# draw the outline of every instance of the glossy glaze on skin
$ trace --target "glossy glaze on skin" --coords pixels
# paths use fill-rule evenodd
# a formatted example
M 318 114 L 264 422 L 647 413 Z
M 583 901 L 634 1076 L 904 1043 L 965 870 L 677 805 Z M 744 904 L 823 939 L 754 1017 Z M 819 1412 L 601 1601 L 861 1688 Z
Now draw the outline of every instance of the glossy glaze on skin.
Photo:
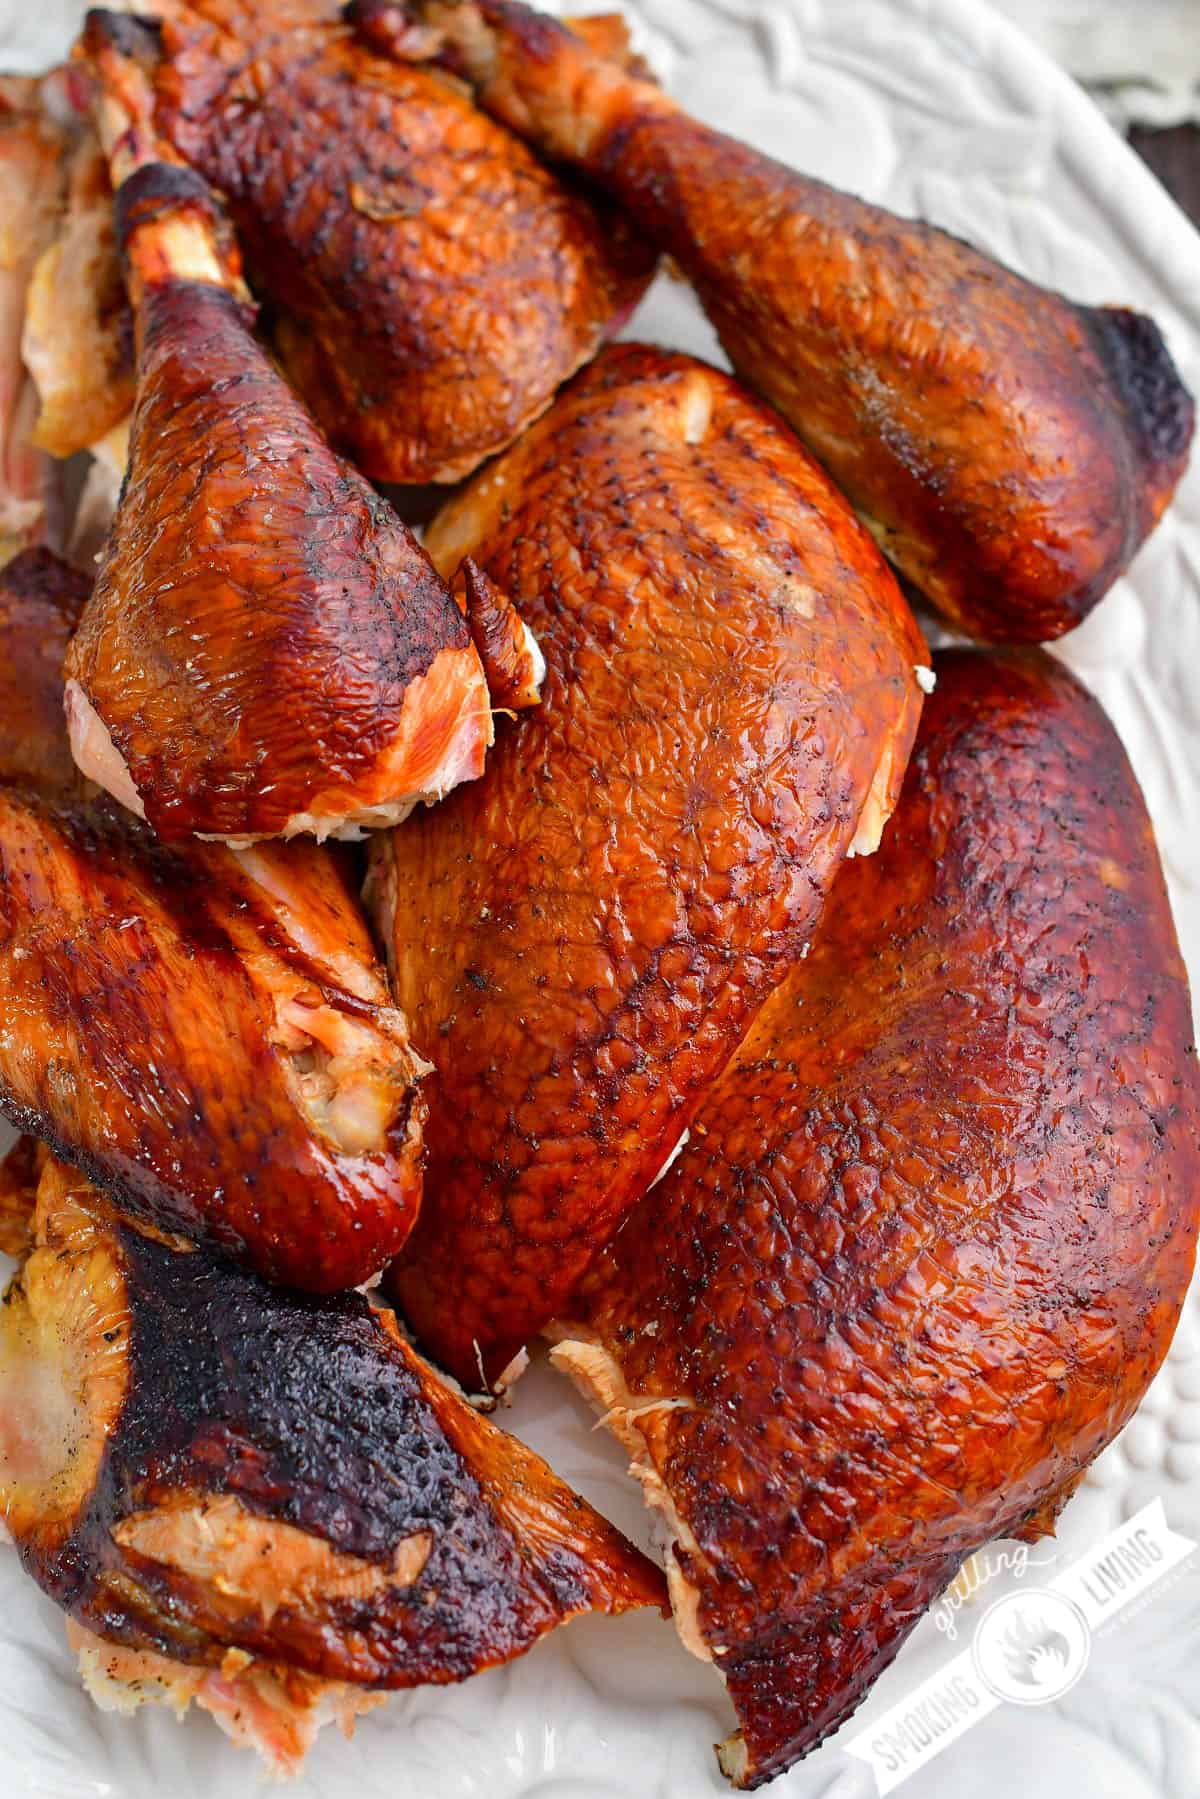
M 1195 411 L 1153 321 L 1126 309 L 1081 307 L 1022 278 L 954 237 L 837 192 L 694 120 L 654 86 L 601 59 L 562 25 L 508 0 L 426 0 L 413 10 L 444 34 L 449 62 L 473 80 L 482 104 L 545 153 L 601 184 L 691 279 L 736 369 L 790 420 L 870 525 L 897 566 L 954 624 L 990 642 L 1050 640 L 1073 627 L 1106 592 L 1161 515 L 1186 464 Z M 384 18 L 404 19 L 402 8 L 379 6 Z
M 460 85 L 442 74 L 377 54 L 346 26 L 329 0 L 195 0 L 162 26 L 163 61 L 156 77 L 158 128 L 227 197 L 255 282 L 279 313 L 276 341 L 286 367 L 329 436 L 375 480 L 404 483 L 457 480 L 511 441 L 635 304 L 652 270 L 653 256 L 540 164 L 526 147 L 476 109 Z
M 554 1356 L 605 1406 L 679 1535 L 671 1575 L 677 1615 L 694 1648 L 713 1656 L 737 1708 L 742 1735 L 725 1747 L 726 1771 L 751 1786 L 786 1768 L 845 1720 L 967 1555 L 998 1536 L 1043 1534 L 1085 1467 L 1126 1422 L 1167 1350 L 1191 1272 L 1200 1202 L 1200 1100 L 1188 992 L 1149 821 L 1122 748 L 1099 707 L 1063 668 L 1037 653 L 941 655 L 902 796 L 875 858 L 842 869 L 809 956 L 764 1010 L 738 1055 L 706 1097 L 685 1153 L 591 1269 Z
M 662 1575 L 532 1453 L 443 1386 L 402 1339 L 390 1313 L 375 1313 L 359 1294 L 318 1301 L 271 1286 L 200 1252 L 181 1252 L 114 1219 L 101 1196 L 70 1169 L 52 1161 L 40 1182 L 35 1245 L 0 1307 L 0 1509 L 29 1573 L 73 1620 L 109 1644 L 236 1676 L 253 1667 L 378 1690 L 457 1681 L 523 1653 L 555 1626 L 584 1611 L 618 1612 L 664 1601 Z
M 387 504 L 328 444 L 253 335 L 225 222 L 209 190 L 195 173 L 161 161 L 146 122 L 150 96 L 119 19 L 92 14 L 85 39 L 101 84 L 108 152 L 117 170 L 118 237 L 129 270 L 138 334 L 138 388 L 124 489 L 90 602 L 67 661 L 73 749 L 85 768 L 126 803 L 135 802 L 161 838 L 352 834 L 363 824 L 394 821 L 409 805 L 478 775 L 492 732 L 484 674 L 460 610 L 415 539 Z
M 133 1214 L 218 1246 L 264 1272 L 319 1291 L 357 1285 L 379 1269 L 406 1239 L 420 1199 L 422 1101 L 416 1082 L 424 1068 L 393 1005 L 340 860 L 315 844 L 265 845 L 236 853 L 214 843 L 170 850 L 117 804 L 86 792 L 66 754 L 58 658 L 86 589 L 80 577 L 44 552 L 29 552 L 0 576 L 0 1110 L 80 1164 Z
M 349 889 L 329 855 L 313 846 L 286 858 L 292 904 L 306 931 L 318 920 L 337 942 L 338 967 L 289 928 L 289 914 L 218 845 L 173 855 L 110 801 L 84 803 L 5 783 L 0 794 L 0 1110 L 82 1166 L 135 1214 L 217 1247 L 272 1276 L 321 1292 L 357 1285 L 375 1273 L 406 1239 L 420 1202 L 422 1101 L 416 1084 L 424 1066 L 411 1048 L 404 1019 L 391 1006 Z M 344 985 L 346 963 L 358 977 Z
M 871 540 L 791 433 L 728 377 L 687 357 L 637 345 L 608 348 L 514 449 L 445 510 L 429 532 L 430 551 L 444 569 L 468 553 L 518 603 L 549 663 L 541 706 L 501 731 L 485 780 L 373 846 L 373 895 L 399 1002 L 433 1063 L 425 1212 L 389 1287 L 424 1343 L 466 1383 L 496 1377 L 531 1334 L 560 1308 L 590 1255 L 661 1168 L 702 1093 L 811 931 L 831 878 L 852 843 L 869 850 L 895 797 L 919 709 L 923 641 Z

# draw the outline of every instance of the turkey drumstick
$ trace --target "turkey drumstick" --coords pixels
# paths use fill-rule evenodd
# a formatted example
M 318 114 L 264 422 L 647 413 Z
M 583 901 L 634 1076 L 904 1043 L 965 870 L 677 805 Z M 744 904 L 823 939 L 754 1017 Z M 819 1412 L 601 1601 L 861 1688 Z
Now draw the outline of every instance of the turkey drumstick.
M 788 418 L 864 517 L 897 567 L 955 625 L 990 642 L 1054 639 L 1080 621 L 1120 574 L 1167 504 L 1186 463 L 1194 410 L 1153 321 L 1125 309 L 1081 306 L 1036 285 L 940 230 L 901 218 L 801 174 L 696 121 L 658 88 L 597 55 L 568 28 L 510 0 L 419 0 L 419 17 L 442 35 L 444 56 L 472 81 L 482 104 L 555 161 L 585 174 L 617 199 L 692 281 L 737 371 Z M 409 12 L 384 0 L 355 0 L 348 13 L 377 44 L 412 42 Z
M 293 1772 L 326 1716 L 348 1724 L 393 1689 L 454 1681 L 518 1657 L 559 1624 L 586 1611 L 615 1613 L 662 1602 L 662 1576 L 531 1451 L 487 1421 L 441 1382 L 401 1338 L 393 1319 L 354 1294 L 321 1301 L 273 1287 L 201 1251 L 185 1251 L 131 1228 L 77 1172 L 51 1160 L 41 1175 L 31 1249 L 0 1305 L 0 1509 L 28 1574 L 66 1611 L 86 1682 L 100 1704 L 127 1711 L 148 1698 L 209 1710 L 236 1741 L 256 1745 L 276 1772 Z
M 61 658 L 89 584 L 45 550 L 25 551 L 0 577 L 0 1110 L 80 1165 L 131 1214 L 221 1249 L 261 1272 L 316 1291 L 357 1285 L 376 1273 L 404 1242 L 420 1202 L 423 1104 L 418 1081 L 425 1067 L 408 1040 L 336 852 L 307 840 L 235 850 L 219 844 L 162 845 L 127 810 L 86 790 L 71 761 L 62 716 Z
M 227 224 L 200 176 L 170 160 L 154 132 L 136 21 L 92 14 L 83 40 L 101 85 L 99 120 L 113 170 L 120 246 L 126 259 L 138 334 L 138 383 L 126 482 L 92 595 L 69 653 L 67 699 L 73 749 L 81 767 L 168 839 L 195 834 L 241 840 L 299 833 L 352 835 L 365 826 L 389 822 L 480 773 L 492 730 L 488 688 L 467 620 L 415 539 L 380 496 L 333 450 L 255 340 Z

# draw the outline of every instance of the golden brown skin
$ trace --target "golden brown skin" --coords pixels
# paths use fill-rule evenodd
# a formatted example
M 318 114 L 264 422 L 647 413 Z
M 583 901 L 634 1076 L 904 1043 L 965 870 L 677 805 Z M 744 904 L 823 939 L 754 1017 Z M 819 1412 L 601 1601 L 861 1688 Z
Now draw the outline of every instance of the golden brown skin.
M 1031 283 L 954 237 L 839 193 L 694 120 L 658 89 L 600 57 L 564 26 L 509 0 L 425 0 L 413 10 L 443 33 L 451 65 L 471 78 L 482 104 L 552 158 L 603 186 L 691 279 L 736 369 L 789 419 L 867 521 L 896 565 L 957 626 L 991 642 L 1055 638 L 1078 623 L 1107 590 L 1162 514 L 1186 463 L 1195 411 L 1153 320 L 1124 309 L 1083 307 Z M 401 8 L 376 8 L 396 20 Z
M 75 1621 L 111 1644 L 231 1675 L 261 1663 L 280 1681 L 294 1674 L 376 1690 L 456 1681 L 521 1654 L 557 1625 L 585 1611 L 617 1613 L 665 1599 L 660 1573 L 527 1448 L 489 1423 L 442 1384 L 401 1338 L 390 1313 L 376 1313 L 359 1294 L 319 1300 L 280 1290 L 203 1253 L 181 1251 L 123 1224 L 76 1172 L 52 1161 L 40 1181 L 35 1245 L 0 1307 L 0 1510 L 30 1575 Z
M 17 558 L 0 577 L 0 1110 L 80 1164 L 132 1214 L 214 1244 L 266 1273 L 321 1291 L 359 1284 L 379 1269 L 409 1233 L 420 1197 L 423 1103 L 416 1083 L 424 1067 L 391 1000 L 341 862 L 316 844 L 272 845 L 236 852 L 214 844 L 168 850 L 125 810 L 84 790 L 65 751 L 58 660 L 87 584 L 44 551 Z
M 118 237 L 128 265 L 138 333 L 138 386 L 126 481 L 93 593 L 67 660 L 72 747 L 83 768 L 144 816 L 164 840 L 199 834 L 239 839 L 300 833 L 353 835 L 364 825 L 393 822 L 409 806 L 479 774 L 492 732 L 484 674 L 460 610 L 409 530 L 363 478 L 334 452 L 253 336 L 223 218 L 200 176 L 157 158 L 144 79 L 120 32 L 93 13 L 84 37 L 102 86 L 107 148 L 117 173 Z
M 630 345 L 607 348 L 512 451 L 444 511 L 429 533 L 430 553 L 446 568 L 468 553 L 518 603 L 549 663 L 540 707 L 502 731 L 484 781 L 374 846 L 373 893 L 398 997 L 437 1067 L 431 1107 L 426 1209 L 389 1288 L 425 1343 L 466 1383 L 497 1376 L 530 1335 L 561 1307 L 592 1252 L 663 1165 L 699 1098 L 811 930 L 832 877 L 851 844 L 870 850 L 897 792 L 919 710 L 923 642 L 876 548 L 817 466 L 781 423 L 726 376 L 683 355 Z
M 111 185 L 107 161 L 90 118 L 92 88 L 85 69 L 79 63 L 46 77 L 46 84 L 54 83 L 74 110 L 71 148 L 64 169 L 65 189 L 56 233 L 34 265 L 25 300 L 22 353 L 40 403 L 33 444 L 59 459 L 89 448 L 127 420 L 134 396 L 133 324 L 115 239 Z
M 633 308 L 652 272 L 653 255 L 542 166 L 526 147 L 476 109 L 459 82 L 377 53 L 342 23 L 334 0 L 195 0 L 162 23 L 156 123 L 178 151 L 226 196 L 258 288 L 280 312 L 275 338 L 286 368 L 331 439 L 375 480 L 404 483 L 456 481 L 511 441 Z
M 997 1536 L 1042 1534 L 1091 1458 L 1124 1426 L 1168 1348 L 1191 1272 L 1200 1204 L 1200 1100 L 1188 992 L 1149 821 L 1122 748 L 1097 704 L 1048 657 L 943 654 L 900 802 L 874 859 L 842 869 L 809 956 L 769 1004 L 702 1108 L 685 1153 L 591 1269 L 555 1355 L 603 1402 L 682 1530 L 671 1573 L 677 1613 L 724 1675 L 742 1727 L 722 1758 L 738 1784 L 752 1786 L 787 1767 L 845 1720 L 966 1556 Z

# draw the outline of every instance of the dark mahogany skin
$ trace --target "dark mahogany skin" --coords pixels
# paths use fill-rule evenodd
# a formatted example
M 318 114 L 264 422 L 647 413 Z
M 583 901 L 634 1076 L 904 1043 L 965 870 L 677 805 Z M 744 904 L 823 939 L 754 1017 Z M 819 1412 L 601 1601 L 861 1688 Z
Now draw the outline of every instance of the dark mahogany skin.
M 811 179 L 694 120 L 655 86 L 604 60 L 562 25 L 508 0 L 425 1 L 416 10 L 446 34 L 450 63 L 474 81 L 482 104 L 551 157 L 597 181 L 692 281 L 737 371 L 787 417 L 873 529 L 894 563 L 955 626 L 990 642 L 1043 641 L 1073 628 L 1107 591 L 1161 515 L 1186 465 L 1195 411 L 1153 320 L 1124 309 L 1080 306 L 1025 279 L 959 240 Z
M 433 71 L 376 54 L 343 25 L 329 0 L 198 0 L 162 26 L 157 128 L 226 196 L 259 290 L 282 312 L 277 340 L 286 367 L 329 436 L 375 480 L 404 483 L 457 480 L 511 441 L 634 305 L 652 272 L 653 255 L 540 164 L 524 144 L 476 109 L 460 85 Z
M 77 781 L 64 726 L 61 669 L 66 650 L 91 587 L 91 581 L 44 547 L 23 550 L 0 570 L 0 778 L 22 778 L 51 789 L 72 788 Z
M 423 1103 L 415 1081 L 419 1071 L 340 859 L 312 842 L 263 846 L 240 856 L 219 845 L 162 846 L 129 812 L 83 787 L 66 748 L 59 660 L 87 590 L 86 580 L 44 550 L 17 557 L 0 575 L 0 1109 L 119 1195 L 122 1207 L 171 1230 L 209 1242 L 266 1273 L 318 1291 L 357 1285 L 381 1267 L 410 1230 L 420 1198 Z M 296 1088 L 294 1060 L 280 1039 L 277 1002 L 297 999 L 367 1031 L 395 1110 L 379 1150 L 350 1155 L 314 1124 Z
M 174 854 L 114 803 L 50 796 L 18 783 L 2 783 L 0 804 L 0 1110 L 118 1194 L 124 1210 L 214 1246 L 271 1276 L 319 1292 L 360 1285 L 398 1251 L 412 1226 L 420 1200 L 422 1100 L 414 1080 L 421 1067 L 398 1028 L 359 913 L 338 865 L 317 846 L 295 846 L 288 863 L 309 926 L 319 926 L 359 978 L 295 942 L 271 897 L 218 845 Z M 289 1052 L 279 1040 L 274 1001 L 277 990 L 300 993 L 376 1033 L 393 1057 L 397 1105 L 380 1149 L 349 1155 L 310 1121 L 291 1084 Z
M 11 1476 L 4 1499 L 26 1571 L 70 1616 L 109 1643 L 218 1666 L 232 1648 L 287 1669 L 383 1689 L 457 1681 L 524 1652 L 549 1630 L 584 1610 L 615 1612 L 664 1601 L 662 1575 L 529 1450 L 491 1424 L 441 1383 L 400 1337 L 390 1314 L 377 1314 L 358 1294 L 320 1300 L 279 1289 L 202 1252 L 184 1253 L 112 1219 L 100 1196 L 70 1170 L 52 1163 L 39 1196 L 39 1242 L 6 1295 L 7 1308 L 52 1323 L 56 1304 L 81 1314 L 93 1293 L 110 1328 L 87 1362 L 107 1361 L 105 1439 L 65 1474 L 51 1505 L 36 1506 Z M 264 1523 L 265 1581 L 275 1608 L 244 1597 L 232 1566 L 203 1569 L 174 1552 L 172 1515 L 225 1497 L 238 1501 L 239 1516 Z M 289 1591 L 288 1560 L 312 1538 L 351 1559 L 362 1577 L 357 1592 L 319 1579 Z M 428 1538 L 428 1554 L 414 1581 L 387 1581 L 398 1546 L 415 1535 Z M 165 1528 L 152 1547 L 130 1530 L 155 1518 Z M 76 1315 L 61 1317 L 67 1342 L 85 1333 Z M 0 1392 L 0 1442 L 13 1392 Z
M 200 218 L 202 241 L 220 242 L 221 221 L 199 177 L 166 165 L 148 165 L 126 180 L 116 196 L 119 235 L 134 278 L 139 376 L 127 477 L 96 581 L 67 660 L 67 669 L 109 730 L 156 834 L 170 841 L 197 834 L 244 838 L 336 829 L 344 816 L 442 785 L 448 756 L 459 778 L 479 772 L 491 729 L 486 682 L 460 610 L 415 539 L 386 502 L 329 444 L 253 335 L 251 311 L 227 287 L 176 273 L 163 250 L 166 231 Z
M 375 898 L 400 1004 L 433 1063 L 425 1207 L 409 1248 L 389 1278 L 391 1291 L 424 1343 L 466 1383 L 493 1376 L 565 1300 L 590 1255 L 661 1168 L 698 1099 L 806 938 L 867 805 L 890 811 L 917 721 L 923 642 L 884 562 L 852 513 L 786 427 L 728 377 L 683 355 L 629 344 L 607 348 L 514 449 L 440 515 L 428 541 L 443 567 L 470 553 L 521 609 L 549 663 L 540 706 L 500 732 L 485 779 L 373 845 Z
M 698 1622 L 737 1707 L 751 1787 L 786 1768 L 845 1720 L 967 1555 L 1000 1535 L 1041 1535 L 1088 1463 L 1124 1426 L 1167 1350 L 1192 1269 L 1200 1194 L 1200 1101 L 1188 991 L 1149 820 L 1122 747 L 1096 702 L 1054 661 L 1028 652 L 942 654 L 899 805 L 874 859 L 843 868 L 809 956 L 776 995 L 705 1102 L 686 1152 L 594 1265 L 563 1332 L 602 1345 L 637 1404 L 664 1396 L 690 1403 L 626 1420 L 696 1540 L 675 1559 L 699 1595 Z

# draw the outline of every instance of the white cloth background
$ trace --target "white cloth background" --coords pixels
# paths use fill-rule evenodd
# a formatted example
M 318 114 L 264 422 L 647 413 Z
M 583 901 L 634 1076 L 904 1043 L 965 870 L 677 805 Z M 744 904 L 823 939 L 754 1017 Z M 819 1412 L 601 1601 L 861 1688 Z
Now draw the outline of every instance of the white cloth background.
M 1026 30 L 1097 97 L 1116 122 L 1166 126 L 1189 121 L 1200 122 L 1200 0 L 992 0 L 994 4 Z

